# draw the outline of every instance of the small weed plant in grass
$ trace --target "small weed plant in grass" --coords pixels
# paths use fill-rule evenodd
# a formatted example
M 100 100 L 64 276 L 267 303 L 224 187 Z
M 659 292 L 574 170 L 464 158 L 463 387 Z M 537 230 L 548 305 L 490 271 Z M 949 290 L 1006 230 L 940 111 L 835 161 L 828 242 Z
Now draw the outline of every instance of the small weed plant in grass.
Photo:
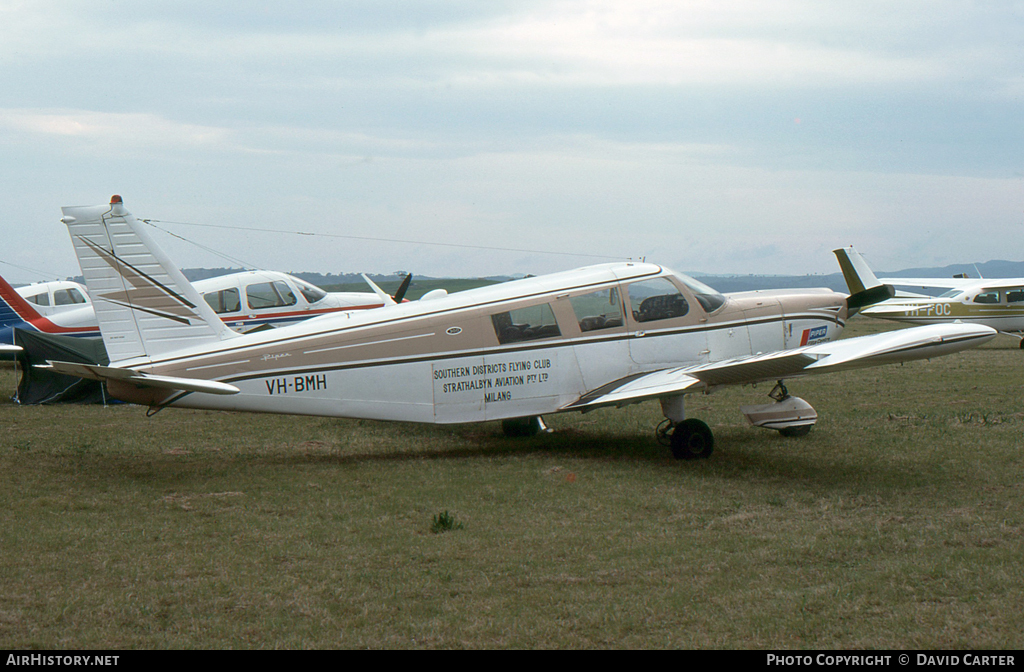
M 464 525 L 460 522 L 456 521 L 454 516 L 447 511 L 439 513 L 434 516 L 430 527 L 430 531 L 435 534 L 464 529 Z

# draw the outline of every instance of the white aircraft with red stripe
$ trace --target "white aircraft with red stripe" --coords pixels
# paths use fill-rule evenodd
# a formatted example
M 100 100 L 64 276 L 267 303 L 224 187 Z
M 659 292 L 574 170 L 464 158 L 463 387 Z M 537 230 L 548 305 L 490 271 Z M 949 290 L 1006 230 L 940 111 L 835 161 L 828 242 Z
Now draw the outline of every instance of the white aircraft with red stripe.
M 13 344 L 13 329 L 17 328 L 57 335 L 99 337 L 100 331 L 88 294 L 82 285 L 68 281 L 58 281 L 35 284 L 16 289 L 0 276 L 0 344 Z
M 197 281 L 192 284 L 219 317 L 234 330 L 244 332 L 259 328 L 285 326 L 330 313 L 378 308 L 401 301 L 409 285 L 408 277 L 394 297 L 389 296 L 367 278 L 374 292 L 327 292 L 292 275 L 275 271 L 247 271 Z M 51 281 L 14 288 L 0 276 L 0 344 L 13 344 L 13 329 L 17 328 L 55 335 L 99 338 L 100 332 L 92 302 L 85 287 L 73 281 Z M 434 290 L 425 298 L 436 298 L 444 295 L 444 290 Z

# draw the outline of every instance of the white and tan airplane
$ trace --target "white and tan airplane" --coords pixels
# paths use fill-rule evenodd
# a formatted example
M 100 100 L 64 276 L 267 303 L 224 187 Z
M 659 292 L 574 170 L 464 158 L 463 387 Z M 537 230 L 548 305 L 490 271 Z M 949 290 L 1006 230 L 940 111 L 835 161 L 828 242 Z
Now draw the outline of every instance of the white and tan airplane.
M 849 315 L 870 295 L 889 288 L 870 287 L 852 297 L 829 290 L 758 291 L 724 295 L 686 276 L 648 262 L 604 264 L 460 292 L 426 302 L 410 302 L 381 309 L 324 316 L 289 327 L 242 335 L 221 321 L 125 208 L 119 196 L 106 206 L 63 207 L 63 214 L 91 294 L 111 364 L 105 367 L 50 361 L 57 372 L 106 381 L 109 395 L 156 409 L 170 406 L 435 423 L 506 421 L 507 430 L 541 426 L 539 416 L 659 399 L 666 418 L 658 433 L 678 459 L 707 458 L 715 442 L 708 424 L 684 414 L 684 395 L 724 386 L 776 380 L 776 403 L 745 409 L 754 423 L 792 433 L 806 433 L 817 416 L 807 403 L 786 394 L 783 379 L 949 354 L 990 340 L 997 332 L 979 325 L 932 325 L 835 342 Z
M 1020 347 L 1024 350 L 1024 278 L 981 279 L 961 278 L 877 278 L 860 253 L 851 247 L 836 251 L 849 286 L 851 281 L 848 270 L 859 277 L 854 282 L 870 284 L 884 283 L 892 286 L 943 289 L 949 290 L 936 296 L 900 291 L 893 298 L 873 304 L 861 310 L 861 314 L 882 319 L 915 324 L 929 324 L 958 322 L 984 325 L 1019 339 Z

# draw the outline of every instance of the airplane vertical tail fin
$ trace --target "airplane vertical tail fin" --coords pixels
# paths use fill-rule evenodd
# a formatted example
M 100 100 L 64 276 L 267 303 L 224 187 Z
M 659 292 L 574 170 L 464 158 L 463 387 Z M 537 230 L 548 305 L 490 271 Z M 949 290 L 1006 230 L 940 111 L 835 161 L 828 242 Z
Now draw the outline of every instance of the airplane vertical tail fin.
M 166 353 L 238 336 L 224 324 L 156 244 L 135 217 L 126 210 L 119 196 L 113 196 L 109 206 L 64 207 L 62 221 L 67 225 L 94 307 L 106 349 L 112 364 L 138 358 L 154 358 Z
M 851 314 L 860 308 L 895 297 L 895 290 L 892 286 L 881 283 L 870 268 L 860 253 L 851 246 L 847 248 L 841 248 L 833 251 L 839 262 L 845 281 L 850 292 L 847 302 Z
M 33 309 L 29 303 L 23 299 L 4 278 L 0 275 L 0 328 L 23 323 L 39 317 L 39 313 Z

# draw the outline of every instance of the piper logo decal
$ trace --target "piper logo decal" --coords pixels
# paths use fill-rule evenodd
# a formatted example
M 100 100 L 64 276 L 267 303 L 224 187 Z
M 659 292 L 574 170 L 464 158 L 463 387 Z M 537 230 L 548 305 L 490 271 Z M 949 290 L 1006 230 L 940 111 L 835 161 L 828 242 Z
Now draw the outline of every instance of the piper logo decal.
M 810 329 L 805 329 L 802 334 L 801 341 L 801 346 L 827 339 L 827 326 L 821 326 Z

